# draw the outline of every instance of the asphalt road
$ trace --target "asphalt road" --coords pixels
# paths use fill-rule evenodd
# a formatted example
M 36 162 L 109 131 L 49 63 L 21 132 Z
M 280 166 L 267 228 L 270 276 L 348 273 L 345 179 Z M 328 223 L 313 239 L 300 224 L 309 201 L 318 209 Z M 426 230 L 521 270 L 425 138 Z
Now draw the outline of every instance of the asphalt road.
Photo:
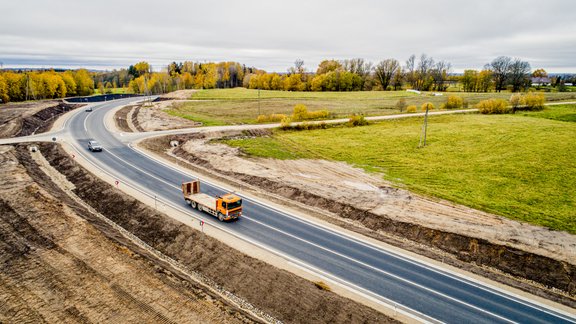
M 254 201 L 244 199 L 244 217 L 237 222 L 219 224 L 236 235 L 262 245 L 276 253 L 284 256 L 299 265 L 349 287 L 371 298 L 393 305 L 400 311 L 405 311 L 424 321 L 456 323 L 489 323 L 506 322 L 529 323 L 576 323 L 575 317 L 545 307 L 523 298 L 509 295 L 494 288 L 422 263 L 319 226 Z M 103 122 L 106 112 L 118 105 L 124 104 L 134 99 L 124 99 L 96 105 L 93 112 L 81 112 L 71 117 L 66 124 L 65 128 L 75 140 L 72 145 L 92 162 L 124 183 L 133 185 L 173 205 L 188 209 L 190 214 L 198 216 L 198 212 L 186 205 L 181 195 L 180 184 L 190 179 L 185 172 L 173 169 L 148 158 L 131 148 L 106 129 Z M 90 153 L 86 146 L 89 139 L 98 140 L 104 148 L 104 152 Z M 201 189 L 211 195 L 224 194 L 221 189 L 203 182 Z M 212 224 L 220 223 L 214 218 L 203 214 L 206 222 Z

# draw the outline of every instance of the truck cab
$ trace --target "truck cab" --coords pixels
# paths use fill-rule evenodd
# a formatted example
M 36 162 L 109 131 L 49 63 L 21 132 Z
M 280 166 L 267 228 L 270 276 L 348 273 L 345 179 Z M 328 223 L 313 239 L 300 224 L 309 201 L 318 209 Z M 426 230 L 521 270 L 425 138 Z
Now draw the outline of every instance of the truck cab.
M 221 221 L 237 219 L 242 215 L 242 199 L 233 193 L 229 193 L 222 196 L 214 197 L 208 195 L 200 191 L 200 181 L 198 180 L 182 183 L 182 191 L 186 202 L 192 207 L 210 214 L 217 217 Z

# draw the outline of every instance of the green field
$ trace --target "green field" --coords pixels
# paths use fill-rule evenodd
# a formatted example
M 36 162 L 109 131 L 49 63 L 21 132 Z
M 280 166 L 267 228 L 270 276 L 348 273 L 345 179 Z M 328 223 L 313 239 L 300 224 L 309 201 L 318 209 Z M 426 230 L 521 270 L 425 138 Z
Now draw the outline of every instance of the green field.
M 388 121 L 357 128 L 340 127 L 308 131 L 276 131 L 273 137 L 225 141 L 230 145 L 242 148 L 244 152 L 255 156 L 284 159 L 315 158 L 344 161 L 369 171 L 382 173 L 386 179 L 398 185 L 422 194 L 439 197 L 510 218 L 576 234 L 576 123 L 558 120 L 572 120 L 576 110 L 576 106 L 551 106 L 540 112 L 511 115 L 481 115 L 477 114 L 434 116 L 429 119 L 428 147 L 417 149 L 423 118 L 412 118 Z
M 404 91 L 323 92 L 260 91 L 260 99 L 258 99 L 258 90 L 253 90 L 242 88 L 227 89 L 200 90 L 191 97 L 194 101 L 176 104 L 167 112 L 172 115 L 203 122 L 207 125 L 248 124 L 255 123 L 258 115 L 281 114 L 290 115 L 295 104 L 305 104 L 310 111 L 326 109 L 331 112 L 333 118 L 347 117 L 352 114 L 363 114 L 367 116 L 384 115 L 399 113 L 396 104 L 400 98 L 405 98 L 408 105 L 415 105 L 419 107 L 426 102 L 432 102 L 437 108 L 446 101 L 447 95 L 454 94 L 462 97 L 471 105 L 489 98 L 501 98 L 506 99 L 510 98 L 510 93 L 450 93 L 439 96 L 432 96 L 430 92 L 420 95 Z M 576 100 L 576 94 L 566 93 L 546 93 L 547 100 Z
M 112 88 L 111 90 L 112 94 L 123 94 L 127 93 L 128 88 Z M 94 95 L 101 95 L 101 94 L 100 90 L 96 88 L 94 91 Z

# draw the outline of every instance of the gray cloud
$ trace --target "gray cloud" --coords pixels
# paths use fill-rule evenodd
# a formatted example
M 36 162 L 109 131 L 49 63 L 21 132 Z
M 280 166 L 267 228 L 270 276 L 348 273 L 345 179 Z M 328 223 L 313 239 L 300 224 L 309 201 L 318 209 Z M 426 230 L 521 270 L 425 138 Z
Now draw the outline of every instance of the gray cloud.
M 284 71 L 298 58 L 303 59 L 309 69 L 314 70 L 321 59 L 362 57 L 373 62 L 392 57 L 402 61 L 412 54 L 426 53 L 438 60 L 450 60 L 456 70 L 481 67 L 500 54 L 527 59 L 535 69 L 542 67 L 551 72 L 576 72 L 576 22 L 571 16 L 576 10 L 576 2 L 560 0 L 538 1 L 487 0 L 474 2 L 449 0 L 399 2 L 370 0 L 346 1 L 339 0 L 329 1 L 295 0 L 289 2 L 260 0 L 203 2 L 178 0 L 158 1 L 125 1 L 32 0 L 3 2 L 0 24 L 0 60 L 7 66 L 77 67 L 82 66 L 101 68 L 125 67 L 140 60 L 147 60 L 158 68 L 174 60 L 212 61 L 231 60 L 273 71 Z

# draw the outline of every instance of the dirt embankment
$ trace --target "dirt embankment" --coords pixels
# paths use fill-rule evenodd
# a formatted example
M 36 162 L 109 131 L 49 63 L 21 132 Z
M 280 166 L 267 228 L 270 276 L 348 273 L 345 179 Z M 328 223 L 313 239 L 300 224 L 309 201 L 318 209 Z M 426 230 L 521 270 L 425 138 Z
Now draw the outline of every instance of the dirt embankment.
M 271 193 L 271 198 L 278 202 L 283 202 L 278 197 L 290 199 L 311 207 L 321 217 L 342 226 L 457 266 L 547 297 L 575 305 L 574 300 L 534 286 L 524 281 L 513 280 L 510 276 L 503 276 L 501 272 L 519 278 L 528 279 L 548 287 L 552 287 L 574 296 L 576 292 L 576 267 L 570 249 L 576 247 L 574 238 L 566 233 L 554 233 L 545 229 L 512 221 L 445 202 L 426 199 L 397 188 L 393 188 L 375 177 L 341 163 L 325 161 L 278 161 L 266 159 L 247 159 L 242 157 L 240 152 L 224 145 L 207 143 L 210 139 L 221 138 L 222 134 L 195 134 L 160 137 L 144 141 L 141 145 L 145 148 L 158 153 L 170 152 L 177 162 L 188 161 L 196 171 L 204 172 L 240 187 L 265 195 Z M 227 136 L 251 136 L 265 135 L 260 132 L 227 134 Z M 177 148 L 170 148 L 168 143 L 177 139 L 181 145 Z
M 73 189 L 74 185 L 63 179 L 50 179 L 25 147 L 0 146 L 0 263 L 0 323 L 69 323 L 73 322 L 92 323 L 96 322 L 165 323 L 245 323 L 259 321 L 228 303 L 140 248 L 63 191 Z
M 66 112 L 79 107 L 84 106 L 79 104 L 70 104 L 59 101 L 43 101 L 39 102 L 27 103 L 8 104 L 1 107 L 0 112 L 0 138 L 7 138 L 17 136 L 25 136 L 44 132 L 50 128 L 57 117 Z
M 186 266 L 205 275 L 225 289 L 249 301 L 258 308 L 282 321 L 297 323 L 352 322 L 392 322 L 393 320 L 372 309 L 337 295 L 331 292 L 318 289 L 313 283 L 294 275 L 242 254 L 218 241 L 155 211 L 100 180 L 75 164 L 56 144 L 42 144 L 40 147 L 50 164 L 60 172 L 75 186 L 74 193 L 98 211 L 155 249 Z
M 141 103 L 125 107 L 116 112 L 115 117 L 116 124 L 119 129 L 125 132 L 136 132 L 155 131 L 176 129 L 196 127 L 202 125 L 201 123 L 169 115 L 164 111 L 171 107 L 175 102 L 185 100 L 189 98 L 195 90 L 179 90 L 161 96 L 153 102 L 149 102 Z

